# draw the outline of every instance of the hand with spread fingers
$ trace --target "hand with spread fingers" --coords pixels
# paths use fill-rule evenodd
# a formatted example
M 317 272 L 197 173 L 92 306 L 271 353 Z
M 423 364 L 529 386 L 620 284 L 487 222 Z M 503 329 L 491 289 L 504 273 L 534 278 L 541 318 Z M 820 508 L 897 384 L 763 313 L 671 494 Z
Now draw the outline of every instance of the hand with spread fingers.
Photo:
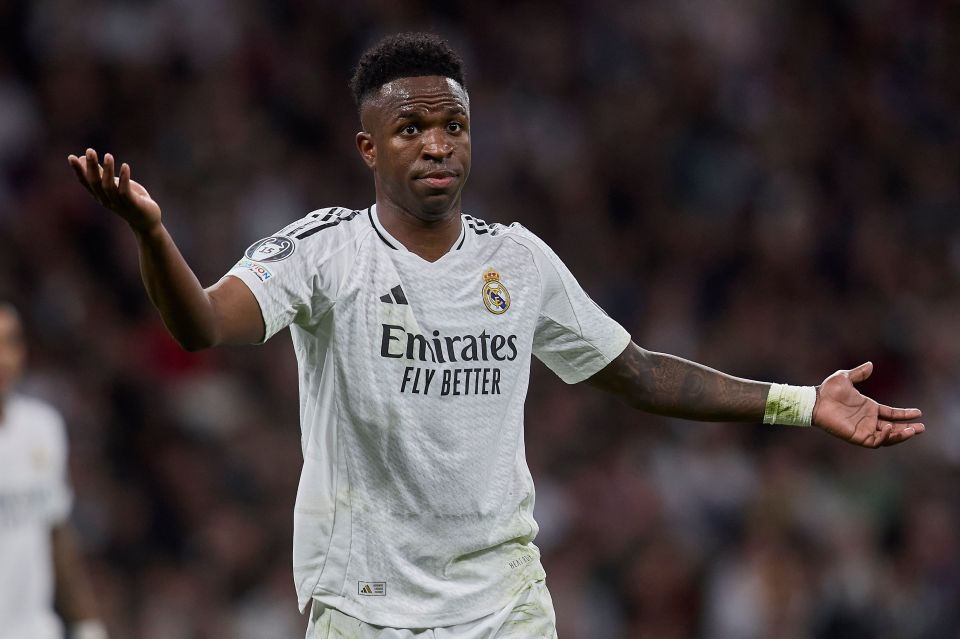
M 115 176 L 116 170 L 114 157 L 110 154 L 105 154 L 102 167 L 99 163 L 95 149 L 88 148 L 83 158 L 70 154 L 67 159 L 82 184 L 100 204 L 115 212 L 139 233 L 148 233 L 159 228 L 161 219 L 161 210 L 144 187 L 131 179 L 131 170 L 129 164 L 123 163 L 120 168 L 119 177 Z
M 902 443 L 925 430 L 924 424 L 916 421 L 923 414 L 916 408 L 895 408 L 881 404 L 859 392 L 854 385 L 866 380 L 873 371 L 873 364 L 868 362 L 850 370 L 840 370 L 826 378 L 818 388 L 818 396 L 813 415 L 813 424 L 838 438 L 860 446 L 874 448 Z

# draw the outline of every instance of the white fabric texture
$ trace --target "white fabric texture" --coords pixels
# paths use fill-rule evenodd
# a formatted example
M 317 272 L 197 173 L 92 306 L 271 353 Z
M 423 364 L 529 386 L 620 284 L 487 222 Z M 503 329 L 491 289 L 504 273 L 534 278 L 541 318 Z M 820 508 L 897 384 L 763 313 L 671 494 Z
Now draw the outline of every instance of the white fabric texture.
M 630 341 L 626 331 L 597 307 L 547 245 L 521 226 L 489 225 L 464 214 L 461 235 L 449 252 L 432 264 L 407 250 L 381 226 L 374 206 L 367 210 L 321 209 L 252 246 L 229 274 L 243 280 L 255 295 L 263 314 L 267 338 L 289 325 L 299 366 L 303 465 L 294 518 L 294 575 L 302 610 L 312 599 L 371 624 L 404 628 L 447 626 L 476 620 L 497 610 L 530 584 L 545 577 L 533 540 L 538 530 L 533 518 L 534 490 L 524 453 L 523 410 L 533 352 L 568 383 L 585 380 L 619 355 Z
M 505 605 L 502 609 L 475 621 L 448 627 L 419 629 L 389 628 L 371 625 L 315 602 L 312 608 L 305 639 L 557 639 L 555 612 L 551 597 L 543 581 L 537 581 L 521 592 Z
M 20 396 L 7 399 L 0 422 L 0 635 L 5 639 L 59 639 L 63 634 L 62 625 L 53 610 L 54 574 L 51 551 L 51 528 L 67 519 L 71 505 L 71 491 L 67 481 L 67 444 L 63 420 L 53 408 L 39 401 Z

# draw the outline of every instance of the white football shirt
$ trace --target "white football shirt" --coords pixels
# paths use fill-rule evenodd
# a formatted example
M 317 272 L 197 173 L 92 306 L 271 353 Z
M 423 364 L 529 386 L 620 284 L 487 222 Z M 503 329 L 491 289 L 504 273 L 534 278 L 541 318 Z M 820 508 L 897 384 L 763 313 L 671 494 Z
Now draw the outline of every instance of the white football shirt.
M 448 253 L 432 264 L 407 250 L 380 225 L 375 207 L 360 211 L 339 208 L 321 209 L 251 246 L 229 274 L 246 282 L 260 304 L 268 338 L 289 325 L 299 368 L 303 465 L 295 509 L 294 574 L 302 610 L 312 598 L 371 624 L 396 627 L 436 627 L 469 622 L 499 609 L 528 583 L 545 577 L 533 540 L 539 528 L 533 519 L 534 489 L 524 453 L 523 412 L 532 352 L 568 383 L 582 382 L 623 352 L 630 336 L 589 298 L 552 250 L 522 226 L 490 224 L 463 214 L 461 235 Z
M 0 635 L 5 639 L 60 639 L 63 627 L 53 610 L 54 576 L 51 549 L 51 527 L 66 520 L 71 506 L 71 492 L 67 482 L 67 446 L 63 420 L 53 408 L 39 401 L 18 396 L 7 399 L 0 421 Z

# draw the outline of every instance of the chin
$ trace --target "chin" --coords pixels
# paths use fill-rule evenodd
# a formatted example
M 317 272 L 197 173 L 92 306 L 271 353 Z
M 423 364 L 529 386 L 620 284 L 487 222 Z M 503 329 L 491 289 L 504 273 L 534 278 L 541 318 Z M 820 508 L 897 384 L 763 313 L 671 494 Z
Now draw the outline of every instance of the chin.
M 428 196 L 422 199 L 418 200 L 416 209 L 425 219 L 436 220 L 446 217 L 457 205 L 458 199 L 446 194 L 436 194 L 438 195 Z

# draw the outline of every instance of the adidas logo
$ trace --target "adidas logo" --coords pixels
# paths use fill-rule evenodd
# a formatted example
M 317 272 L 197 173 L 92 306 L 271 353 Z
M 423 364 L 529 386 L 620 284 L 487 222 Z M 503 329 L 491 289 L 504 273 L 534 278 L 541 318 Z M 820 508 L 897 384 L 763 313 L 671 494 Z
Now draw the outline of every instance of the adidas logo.
M 358 582 L 358 594 L 365 596 L 386 596 L 386 582 L 362 582 Z
M 407 299 L 400 285 L 397 285 L 391 289 L 390 293 L 385 294 L 378 299 L 383 302 L 389 304 L 395 303 L 401 305 L 408 305 Z

